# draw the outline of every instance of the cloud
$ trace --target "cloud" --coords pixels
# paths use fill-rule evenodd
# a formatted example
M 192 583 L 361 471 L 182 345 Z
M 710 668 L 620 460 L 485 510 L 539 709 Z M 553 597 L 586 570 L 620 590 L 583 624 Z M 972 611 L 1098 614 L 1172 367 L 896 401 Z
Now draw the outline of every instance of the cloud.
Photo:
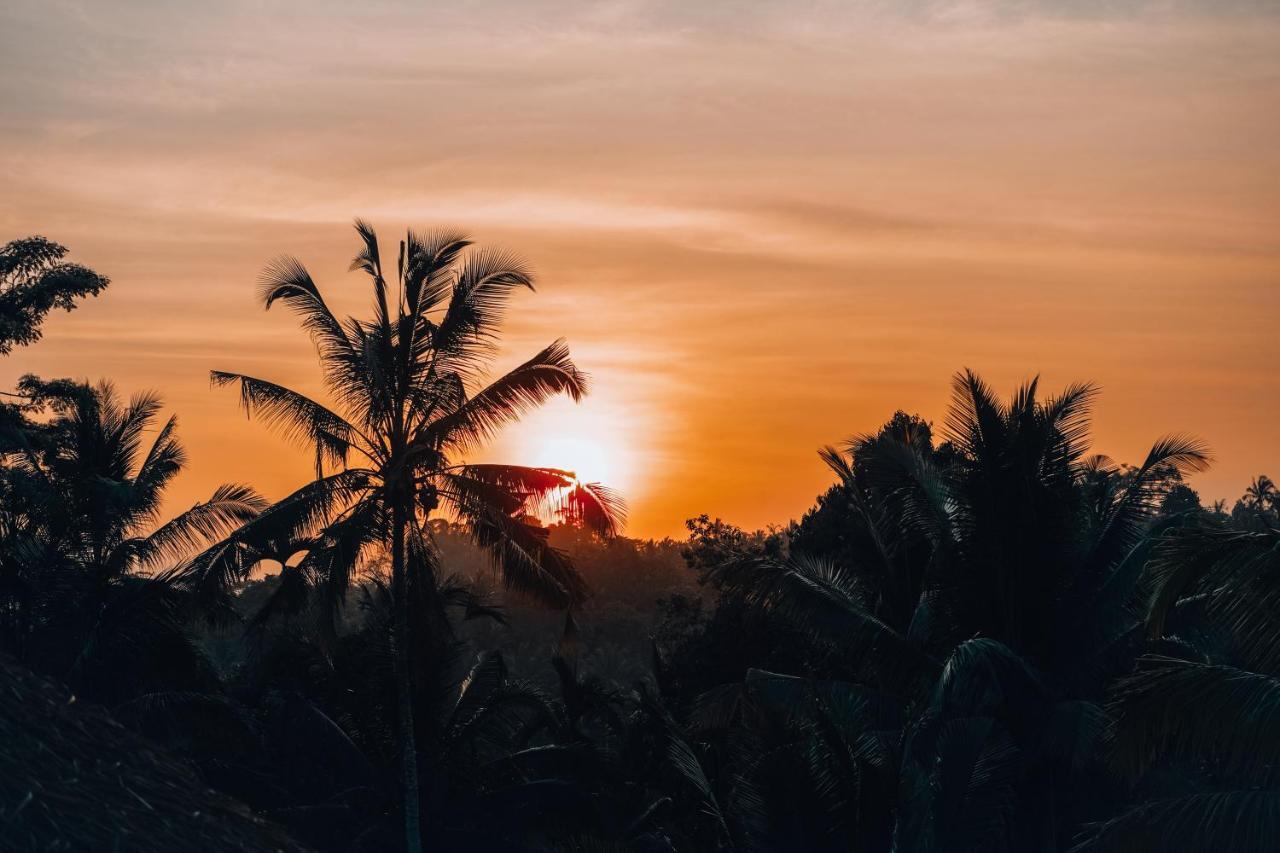
M 265 258 L 284 251 L 302 256 L 343 311 L 365 311 L 368 295 L 346 275 L 352 215 L 369 216 L 386 232 L 451 223 L 527 255 L 540 273 L 540 291 L 512 309 L 509 355 L 566 333 L 598 381 L 609 424 L 637 415 L 627 439 L 664 467 L 665 502 L 636 516 L 670 521 L 708 509 L 751 524 L 795 514 L 824 482 L 811 448 L 878 423 L 900 405 L 937 417 L 949 373 L 968 362 L 1008 384 L 1040 368 L 1068 380 L 1094 377 L 1116 391 L 1105 439 L 1127 448 L 1152 428 L 1195 428 L 1220 445 L 1222 490 L 1274 447 L 1275 395 L 1252 366 L 1271 352 L 1279 251 L 1280 16 L 1269 3 L 1117 2 L 609 2 L 340 3 L 16 2 L 0 7 L 0 226 L 9 234 L 46 232 L 115 280 L 101 300 L 55 321 L 41 346 L 0 365 L 0 385 L 18 372 L 109 372 L 128 390 L 159 383 L 182 410 L 198 451 L 214 454 L 228 435 L 253 448 L 229 401 L 209 395 L 207 367 L 245 368 L 304 383 L 314 379 L 307 342 L 287 316 L 256 307 L 251 284 Z M 264 436 L 263 455 L 204 472 L 285 487 L 293 471 Z M 1182 402 L 1178 377 L 1195 377 L 1194 401 Z M 776 490 L 777 470 L 802 472 Z

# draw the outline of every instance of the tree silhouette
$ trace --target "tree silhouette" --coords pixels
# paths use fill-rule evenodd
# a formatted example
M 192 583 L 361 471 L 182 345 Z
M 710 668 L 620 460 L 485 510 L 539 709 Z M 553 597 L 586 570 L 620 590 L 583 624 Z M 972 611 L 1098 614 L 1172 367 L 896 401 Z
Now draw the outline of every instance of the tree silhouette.
M 1106 778 L 1095 759 L 1107 720 L 1102 705 L 1106 680 L 1127 670 L 1125 650 L 1141 632 L 1132 606 L 1147 553 L 1144 538 L 1170 486 L 1208 462 L 1202 444 L 1176 435 L 1156 441 L 1143 464 L 1132 470 L 1086 454 L 1092 386 L 1079 385 L 1040 401 L 1034 379 L 1003 402 L 974 373 L 958 374 L 940 448 L 934 448 L 926 423 L 900 416 L 880 432 L 821 453 L 840 481 L 822 505 L 829 521 L 811 517 L 792 542 L 834 541 L 833 555 L 747 550 L 710 568 L 709 579 L 801 628 L 816 643 L 808 658 L 822 676 L 749 670 L 743 682 L 706 691 L 693 705 L 692 717 L 714 732 L 730 720 L 731 742 L 748 745 L 706 763 L 686 749 L 672 766 L 718 799 L 707 832 L 718 844 L 768 849 L 799 837 L 813 849 L 846 847 L 924 851 L 1052 849 L 1070 842 L 1070 829 L 1093 808 Z M 731 785 L 720 791 L 699 781 L 715 763 L 728 762 Z
M 1143 849 L 1260 851 L 1272 849 L 1280 824 L 1280 788 L 1275 771 L 1280 757 L 1280 626 L 1274 615 L 1280 603 L 1280 534 L 1275 530 L 1237 530 L 1210 520 L 1169 533 L 1156 545 L 1148 569 L 1147 633 L 1155 646 L 1112 690 L 1109 707 L 1114 718 L 1110 759 L 1121 777 L 1140 791 L 1155 778 L 1157 795 L 1092 828 L 1077 850 L 1081 853 Z
M 367 273 L 373 289 L 373 319 L 339 321 L 305 268 L 295 258 L 279 258 L 263 271 L 261 294 L 266 308 L 280 301 L 298 314 L 317 347 L 332 408 L 273 382 L 233 373 L 213 372 L 215 385 L 238 384 L 243 407 L 314 451 L 316 479 L 275 505 L 193 570 L 203 583 L 222 584 L 242 575 L 246 566 L 238 546 L 257 537 L 294 535 L 320 523 L 319 539 L 300 565 L 322 578 L 330 606 L 338 607 L 363 556 L 376 547 L 390 551 L 394 649 L 406 843 L 411 853 L 421 850 L 420 804 L 411 685 L 411 593 L 421 591 L 426 613 L 413 615 L 429 633 L 436 609 L 436 553 L 428 520 L 435 512 L 449 512 L 492 557 L 506 583 L 558 607 L 572 607 L 583 599 L 586 589 L 566 558 L 547 544 L 547 531 L 527 514 L 569 505 L 573 516 L 605 536 L 618 531 L 623 505 L 613 493 L 597 484 L 578 484 L 570 471 L 512 465 L 466 463 L 463 458 L 500 429 L 557 393 L 579 399 L 587 390 L 586 376 L 575 367 L 563 342 L 558 340 L 501 378 L 483 384 L 507 301 L 515 289 L 532 287 L 532 275 L 520 260 L 496 250 L 467 251 L 470 241 L 454 233 L 408 234 L 401 244 L 394 278 L 387 279 L 376 234 L 368 224 L 356 220 L 361 247 L 350 268 Z
M 41 338 L 40 325 L 47 313 L 55 307 L 70 311 L 75 307 L 76 300 L 88 296 L 95 296 L 110 283 L 108 279 L 81 265 L 63 261 L 68 249 L 43 237 L 35 236 L 9 242 L 0 248 L 0 356 L 9 353 L 13 347 L 33 343 Z
M 176 436 L 176 418 L 168 418 L 147 447 L 143 438 L 155 427 L 161 403 L 154 394 L 139 394 L 124 404 L 107 382 L 96 387 L 64 380 L 50 383 L 26 376 L 18 387 L 31 406 L 50 415 L 16 436 L 18 444 L 3 455 L 5 464 L 0 485 L 0 575 L 4 578 L 3 645 L 30 665 L 63 679 L 105 702 L 169 681 L 192 683 L 201 676 L 201 660 L 183 630 L 189 598 L 183 582 L 185 560 L 255 516 L 266 503 L 248 486 L 220 486 L 209 499 L 164 522 L 160 513 L 164 491 L 185 464 L 186 455 Z
M 1259 512 L 1275 506 L 1277 492 L 1273 481 L 1265 474 L 1254 478 L 1246 490 L 1244 496 L 1244 500 L 1247 506 Z

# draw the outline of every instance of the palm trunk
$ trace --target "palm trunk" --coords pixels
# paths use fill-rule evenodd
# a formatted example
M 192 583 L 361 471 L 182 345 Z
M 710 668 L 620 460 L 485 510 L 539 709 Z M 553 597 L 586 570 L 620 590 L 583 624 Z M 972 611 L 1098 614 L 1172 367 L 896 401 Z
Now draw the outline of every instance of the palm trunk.
M 404 510 L 397 499 L 392 512 L 392 588 L 394 623 L 392 638 L 397 699 L 397 720 L 399 736 L 406 849 L 410 853 L 422 853 L 420 804 L 420 797 L 412 704 L 412 679 L 411 674 L 408 599 L 405 553 L 406 519 Z

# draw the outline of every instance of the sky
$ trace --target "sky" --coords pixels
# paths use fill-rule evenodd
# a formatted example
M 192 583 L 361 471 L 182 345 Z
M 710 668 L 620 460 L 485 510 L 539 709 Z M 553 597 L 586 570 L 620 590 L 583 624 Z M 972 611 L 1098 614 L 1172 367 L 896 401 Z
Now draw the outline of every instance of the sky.
M 351 218 L 366 217 L 393 246 L 405 229 L 451 226 L 523 255 L 538 273 L 538 291 L 513 300 L 497 371 L 564 335 L 594 388 L 581 405 L 559 402 L 509 430 L 483 458 L 571 467 L 619 487 L 629 499 L 632 536 L 680 535 L 684 519 L 704 512 L 751 528 L 799 517 L 831 481 L 815 450 L 876 428 L 899 408 L 941 423 L 955 371 L 972 367 L 1004 393 L 1036 373 L 1049 390 L 1083 379 L 1099 383 L 1095 449 L 1134 462 L 1162 433 L 1191 431 L 1213 447 L 1216 465 L 1192 481 L 1207 500 L 1236 497 L 1256 473 L 1280 474 L 1280 406 L 1275 329 L 1280 318 L 1280 3 L 1222 2 L 490 2 L 5 2 L 0 11 L 0 241 L 39 232 L 114 281 L 101 297 L 46 322 L 45 340 L 0 360 L 0 388 L 24 374 L 112 379 L 123 392 L 158 389 L 177 416 L 192 462 L 173 490 L 176 510 L 229 481 L 248 482 L 277 498 L 308 479 L 308 459 L 238 412 L 234 391 L 209 388 L 209 369 L 245 372 L 319 393 L 319 375 L 309 341 L 285 311 L 262 312 L 254 282 L 264 263 L 285 252 L 303 260 L 336 306 L 358 314 L 369 306 L 366 280 L 345 270 L 357 248 Z

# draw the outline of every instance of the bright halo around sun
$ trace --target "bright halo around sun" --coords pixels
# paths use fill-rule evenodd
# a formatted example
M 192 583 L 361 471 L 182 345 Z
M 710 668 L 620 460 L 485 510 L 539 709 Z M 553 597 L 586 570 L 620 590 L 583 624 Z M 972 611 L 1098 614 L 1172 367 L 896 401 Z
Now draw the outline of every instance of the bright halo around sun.
M 631 503 L 642 489 L 645 472 L 639 462 L 646 457 L 641 444 L 643 437 L 633 410 L 619 405 L 611 405 L 612 401 L 603 394 L 578 404 L 566 399 L 556 399 L 524 418 L 491 447 L 484 460 L 570 471 L 581 484 L 597 483 L 608 488 L 627 503 Z
M 610 448 L 594 437 L 580 436 L 556 436 L 546 438 L 536 446 L 531 464 L 538 467 L 548 467 L 572 471 L 581 483 L 600 483 L 616 489 L 622 489 L 623 470 L 618 450 Z
M 514 443 L 510 456 L 521 464 L 572 471 L 580 483 L 599 483 L 627 496 L 635 485 L 633 437 L 624 429 L 625 418 L 600 402 L 590 400 L 578 405 L 566 400 L 556 400 L 521 423 L 518 431 L 513 430 Z

